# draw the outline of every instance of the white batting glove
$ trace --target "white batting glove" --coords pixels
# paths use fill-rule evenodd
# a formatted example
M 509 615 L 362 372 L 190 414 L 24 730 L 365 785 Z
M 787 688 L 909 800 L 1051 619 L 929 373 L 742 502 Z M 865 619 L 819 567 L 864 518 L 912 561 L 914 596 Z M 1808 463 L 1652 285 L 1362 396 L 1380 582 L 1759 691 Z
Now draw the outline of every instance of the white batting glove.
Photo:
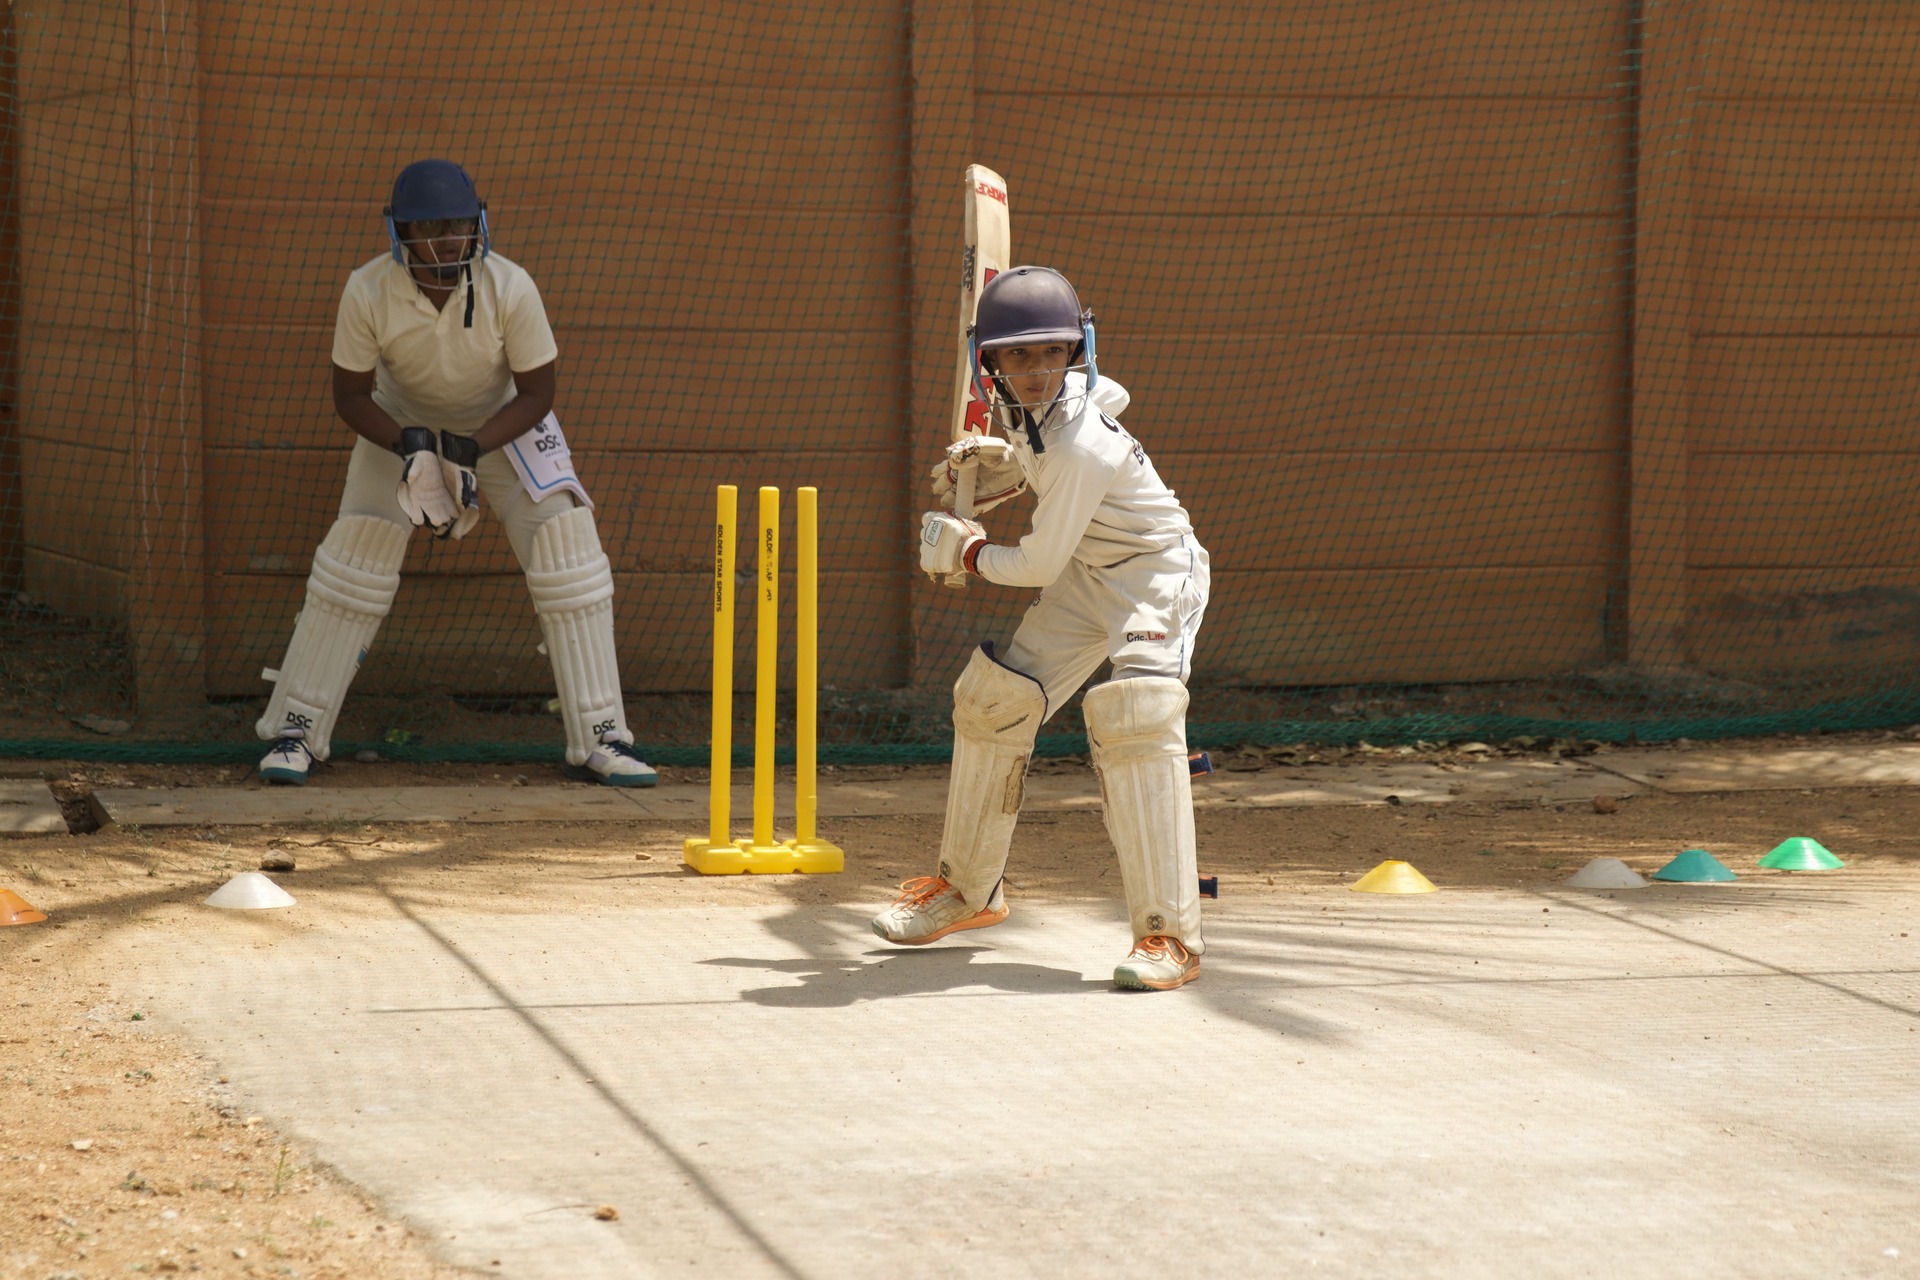
M 931 577 L 940 577 L 970 570 L 966 563 L 969 553 L 986 544 L 985 530 L 978 522 L 958 517 L 946 512 L 929 511 L 923 513 L 919 549 L 921 569 Z
M 479 446 L 470 437 L 443 431 L 440 436 L 441 474 L 449 496 L 459 513 L 446 535 L 458 540 L 470 531 L 479 518 L 479 493 L 475 469 L 480 456 Z
M 975 513 L 983 513 L 1025 491 L 1028 483 L 1007 441 L 991 436 L 968 436 L 949 445 L 945 457 L 929 471 L 932 493 L 943 509 L 952 509 L 960 470 L 973 467 L 976 473 L 974 507 Z
M 409 427 L 402 430 L 401 452 L 403 468 L 396 496 L 400 506 L 413 525 L 430 527 L 436 537 L 445 538 L 460 515 L 447 488 L 439 463 L 435 432 L 425 428 Z

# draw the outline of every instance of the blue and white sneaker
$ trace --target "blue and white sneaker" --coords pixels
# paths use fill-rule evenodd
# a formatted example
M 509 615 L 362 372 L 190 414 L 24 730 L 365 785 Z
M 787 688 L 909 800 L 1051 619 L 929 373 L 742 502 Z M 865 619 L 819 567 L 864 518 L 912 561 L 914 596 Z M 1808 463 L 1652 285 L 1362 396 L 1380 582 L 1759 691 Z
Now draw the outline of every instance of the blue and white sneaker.
M 303 732 L 297 728 L 283 732 L 259 764 L 259 775 L 263 782 L 287 785 L 305 785 L 314 758 L 303 740 Z
M 616 729 L 602 733 L 599 745 L 592 749 L 583 765 L 569 766 L 565 771 L 569 777 L 600 782 L 615 787 L 654 787 L 658 781 L 657 771 L 636 754 L 626 736 Z

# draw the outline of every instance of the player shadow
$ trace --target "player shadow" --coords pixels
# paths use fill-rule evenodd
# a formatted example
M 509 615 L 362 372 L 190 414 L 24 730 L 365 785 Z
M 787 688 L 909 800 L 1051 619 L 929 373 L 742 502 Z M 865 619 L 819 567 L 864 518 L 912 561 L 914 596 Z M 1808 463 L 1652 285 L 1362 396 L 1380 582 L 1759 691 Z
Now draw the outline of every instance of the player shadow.
M 950 946 L 910 950 L 868 951 L 864 957 L 810 958 L 772 960 L 744 957 L 719 957 L 698 962 L 716 966 L 755 969 L 798 976 L 800 984 L 749 989 L 740 993 L 740 1000 L 774 1008 L 831 1008 L 890 998 L 939 996 L 981 986 L 1005 995 L 1088 994 L 1113 990 L 1110 983 L 1074 971 L 1021 962 L 972 963 L 977 956 L 994 954 L 989 947 Z

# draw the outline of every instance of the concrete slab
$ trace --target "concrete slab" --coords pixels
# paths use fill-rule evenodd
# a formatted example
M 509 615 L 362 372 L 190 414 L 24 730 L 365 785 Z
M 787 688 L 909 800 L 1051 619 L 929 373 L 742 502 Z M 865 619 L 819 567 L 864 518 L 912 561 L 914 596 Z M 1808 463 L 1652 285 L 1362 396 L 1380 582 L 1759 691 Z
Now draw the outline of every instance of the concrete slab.
M 1723 751 L 1613 752 L 1594 759 L 1599 766 L 1626 779 L 1657 790 L 1676 793 L 1920 785 L 1920 746 L 1903 745 L 1876 747 L 1819 748 L 1754 751 Z
M 60 806 L 43 780 L 14 780 L 0 779 L 0 836 L 64 833 L 69 830 Z
M 391 892 L 369 882 L 306 888 L 300 909 L 266 920 L 207 912 L 194 946 L 140 952 L 154 1017 L 205 1045 L 249 1102 L 436 1238 L 455 1262 L 523 1280 L 699 1274 L 727 1277 L 1245 1275 L 1586 1277 L 1595 1275 L 1856 1276 L 1907 1274 L 1920 1247 L 1920 1095 L 1913 1086 L 1920 975 L 1909 941 L 1912 895 L 1890 879 L 1659 887 L 1612 899 L 1574 892 L 1491 891 L 1361 903 L 1339 890 L 1209 908 L 1204 977 L 1176 994 L 1117 994 L 1106 979 L 1127 935 L 1119 904 L 1020 900 L 1009 924 L 924 950 L 882 949 L 853 905 L 652 906 L 582 914 L 555 903 L 486 916 Z

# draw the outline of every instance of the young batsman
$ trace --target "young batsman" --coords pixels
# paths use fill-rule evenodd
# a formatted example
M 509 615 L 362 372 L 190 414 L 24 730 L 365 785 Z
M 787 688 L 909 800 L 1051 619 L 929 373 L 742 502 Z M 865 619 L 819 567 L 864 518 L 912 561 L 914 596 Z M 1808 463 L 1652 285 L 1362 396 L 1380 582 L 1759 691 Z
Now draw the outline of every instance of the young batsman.
M 1114 971 L 1114 982 L 1125 989 L 1171 989 L 1197 977 L 1202 945 L 1185 717 L 1192 650 L 1208 597 L 1209 563 L 1184 511 L 1141 447 L 1111 415 L 1124 410 L 1128 394 L 1096 371 L 1092 317 L 1058 271 L 1027 265 L 997 275 L 979 295 L 973 341 L 991 382 L 994 419 L 1008 436 L 959 440 L 935 469 L 935 493 L 950 501 L 962 468 L 975 468 L 976 509 L 985 510 L 1030 486 L 1037 497 L 1030 531 L 1014 546 L 993 545 L 978 522 L 939 510 L 924 514 L 919 548 L 922 569 L 936 576 L 963 570 L 990 583 L 1042 589 L 1002 656 L 988 643 L 974 653 L 954 688 L 955 745 L 937 874 L 907 881 L 898 900 L 873 920 L 874 931 L 888 941 L 912 946 L 1007 919 L 1003 875 L 1035 732 L 1108 659 L 1113 677 L 1087 691 L 1083 709 L 1109 833 L 1118 854 L 1133 933 L 1133 949 Z
M 573 470 L 564 436 L 554 415 L 557 349 L 539 292 L 527 272 L 492 249 L 485 209 L 468 174 L 453 161 L 427 158 L 399 173 L 385 217 L 390 250 L 350 274 L 339 307 L 332 358 L 332 397 L 338 416 L 360 437 L 351 454 L 338 517 L 315 553 L 305 602 L 281 669 L 264 673 L 276 685 L 256 732 L 274 744 L 260 763 L 260 776 L 268 782 L 304 784 L 313 761 L 325 761 L 343 698 L 398 590 L 406 545 L 415 527 L 429 527 L 436 538 L 460 538 L 478 521 L 481 495 L 498 516 L 523 569 L 557 682 L 570 772 L 617 786 L 653 786 L 657 774 L 631 750 L 614 648 L 611 566 L 599 543 L 590 501 Z

